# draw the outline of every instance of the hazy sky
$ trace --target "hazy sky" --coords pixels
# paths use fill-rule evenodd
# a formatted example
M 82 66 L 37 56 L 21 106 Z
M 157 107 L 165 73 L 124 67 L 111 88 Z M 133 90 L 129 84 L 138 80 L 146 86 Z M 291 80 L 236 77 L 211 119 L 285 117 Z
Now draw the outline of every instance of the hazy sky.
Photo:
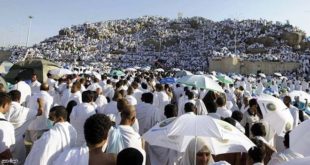
M 0 46 L 15 45 L 13 44 L 25 45 L 27 34 L 29 21 L 28 16 L 33 16 L 29 45 L 38 43 L 48 37 L 56 35 L 61 28 L 77 24 L 81 24 L 85 22 L 96 22 L 114 19 L 131 18 L 135 18 L 146 15 L 162 16 L 172 18 L 176 18 L 179 12 L 183 13 L 183 17 L 200 16 L 217 21 L 229 18 L 246 19 L 257 19 L 262 18 L 274 21 L 279 21 L 284 22 L 288 19 L 293 26 L 297 26 L 306 31 L 309 37 L 310 31 L 310 0 L 0 0 Z

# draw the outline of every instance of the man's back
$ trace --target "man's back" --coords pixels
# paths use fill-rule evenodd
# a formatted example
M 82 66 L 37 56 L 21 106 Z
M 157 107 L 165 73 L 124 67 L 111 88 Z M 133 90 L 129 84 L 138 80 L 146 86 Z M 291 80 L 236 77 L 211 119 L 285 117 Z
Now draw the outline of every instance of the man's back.
M 15 132 L 15 139 L 16 141 L 15 146 L 12 152 L 13 157 L 19 160 L 19 163 L 22 164 L 26 158 L 26 150 L 24 144 L 24 140 L 23 136 L 25 133 L 31 121 L 35 119 L 37 114 L 37 110 L 32 110 L 28 108 L 22 106 L 17 102 L 12 101 L 10 109 L 8 113 L 6 113 L 6 119 L 14 126 Z
M 77 143 L 77 146 L 81 146 L 85 141 L 84 136 L 84 129 L 83 127 L 86 120 L 89 117 L 96 113 L 95 110 L 95 109 L 91 104 L 87 103 L 83 103 L 76 106 L 72 109 L 72 111 L 70 115 L 70 122 L 76 130 L 78 135 Z
M 62 151 L 66 149 L 74 146 L 75 142 L 76 142 L 77 136 L 75 129 L 67 122 L 63 122 L 61 123 L 56 123 L 54 127 L 53 127 L 47 132 L 43 134 L 41 138 L 36 141 L 35 142 L 26 160 L 25 165 L 30 164 L 28 165 L 35 164 L 44 164 L 49 165 L 53 163 Z
M 117 102 L 112 100 L 111 102 L 110 102 L 101 109 L 100 108 L 100 113 L 102 113 L 108 115 L 108 114 L 112 114 L 116 116 L 118 114 L 117 103 Z
M 84 147 L 75 147 L 77 148 L 68 149 L 61 153 L 54 163 L 54 165 L 60 165 L 58 164 L 67 165 L 99 165 L 97 164 L 106 165 L 116 165 L 116 154 L 104 153 L 102 151 L 94 152 L 88 150 L 90 149 L 86 146 L 82 146 Z
M 223 118 L 231 117 L 232 113 L 230 110 L 226 109 L 226 107 L 218 107 L 217 110 L 216 114 L 217 113 L 218 114 Z
M 99 152 L 101 153 L 92 153 L 92 151 L 90 151 L 89 156 L 89 160 L 88 164 L 91 165 L 115 165 L 116 163 L 116 156 L 115 154 L 107 153 Z
M 49 129 L 48 127 L 47 120 L 49 117 L 49 113 L 53 103 L 53 98 L 49 93 L 45 91 L 41 91 L 41 92 L 36 94 L 30 98 L 28 105 L 28 108 L 31 109 L 36 110 L 38 109 L 38 105 L 37 102 L 38 98 L 42 98 L 44 102 L 43 113 L 41 116 L 37 116 L 36 119 L 31 122 L 28 128 L 28 130 L 45 130 Z
M 0 153 L 4 152 L 5 150 L 10 149 L 12 152 L 13 147 L 15 143 L 14 129 L 13 125 L 9 122 L 5 120 L 4 116 L 0 111 Z
M 32 94 L 37 93 L 41 92 L 40 91 L 41 82 L 40 84 L 40 82 L 36 80 L 37 81 L 32 82 L 30 85 Z
M 139 123 L 139 131 L 140 135 L 144 134 L 146 131 L 156 124 L 156 120 L 155 122 L 156 116 L 156 112 L 160 110 L 159 109 L 151 104 L 147 104 L 147 103 L 142 102 L 136 106 L 136 118 L 138 119 Z
M 20 100 L 21 104 L 22 104 L 28 100 L 31 95 L 31 88 L 27 83 L 23 81 L 19 81 L 18 83 L 13 86 L 12 90 L 17 90 L 21 92 L 21 98 Z
M 27 107 L 22 106 L 18 103 L 13 101 L 10 108 L 9 112 L 5 115 L 7 120 L 12 123 L 15 129 L 22 127 L 25 127 L 26 130 L 25 123 L 25 122 L 29 122 L 30 120 L 35 119 L 35 118 L 37 114 L 37 110 L 27 108 Z
M 143 93 L 140 89 L 135 89 L 133 95 L 136 99 L 139 104 L 141 101 L 141 97 Z
M 303 158 L 304 156 L 291 150 L 292 149 L 287 149 L 281 152 L 273 153 L 273 154 L 270 161 L 269 160 L 268 165 L 276 165 L 281 164 L 288 161 L 299 158 Z

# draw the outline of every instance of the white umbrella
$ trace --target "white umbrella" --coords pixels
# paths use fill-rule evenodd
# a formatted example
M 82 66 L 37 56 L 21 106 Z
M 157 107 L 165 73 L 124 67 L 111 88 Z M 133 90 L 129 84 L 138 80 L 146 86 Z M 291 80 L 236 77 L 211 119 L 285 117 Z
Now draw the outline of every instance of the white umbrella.
M 135 66 L 134 69 L 139 70 L 137 69 L 141 69 L 141 67 L 137 66 Z
M 172 71 L 180 71 L 182 69 L 176 68 L 172 68 Z
M 259 73 L 259 76 L 263 78 L 266 78 L 266 75 L 263 73 Z
M 225 84 L 233 84 L 234 82 L 235 81 L 226 75 L 222 74 L 223 75 L 218 75 L 217 77 L 219 82 L 221 82 Z
M 289 96 L 293 99 L 295 99 L 295 97 L 299 97 L 299 101 L 305 103 L 306 98 L 309 102 L 310 100 L 310 95 L 307 93 L 303 91 L 293 90 L 295 91 L 291 91 L 289 94 Z
M 125 71 L 134 72 L 137 70 L 134 68 L 126 68 Z
M 58 68 L 56 69 L 50 70 L 49 73 L 53 75 L 67 75 L 72 74 L 72 71 L 68 69 L 62 68 Z
M 205 73 L 202 71 L 197 71 L 196 74 L 199 75 L 203 75 Z
M 310 161 L 310 157 L 305 157 L 303 158 L 299 158 L 291 160 L 287 162 L 285 162 L 279 165 L 308 165 Z
M 216 123 L 220 125 L 223 127 L 222 132 L 224 138 L 222 139 L 210 137 L 205 138 L 208 145 L 213 154 L 217 155 L 218 154 L 232 153 L 241 152 L 246 152 L 252 147 L 256 145 L 247 137 L 235 127 L 224 121 L 220 120 L 216 120 Z
M 257 79 L 253 77 L 249 77 L 248 80 L 250 82 L 255 82 L 256 80 Z
M 284 134 L 287 130 L 291 130 L 292 128 L 293 122 L 293 118 L 283 101 L 277 98 L 270 95 L 263 94 L 257 98 L 257 101 L 261 110 L 264 120 L 268 122 L 270 125 L 276 132 L 279 136 L 284 136 Z
M 280 79 L 283 80 L 288 80 L 288 78 L 284 76 L 281 76 Z
M 205 75 L 215 81 L 217 81 L 219 80 L 215 77 L 217 76 L 212 75 Z
M 86 70 L 85 69 L 84 74 L 89 74 L 89 75 L 93 73 L 89 70 Z
M 93 76 L 99 80 L 101 80 L 101 75 L 97 72 L 93 71 L 92 74 Z
M 283 76 L 282 75 L 281 73 L 277 72 L 273 74 L 279 77 Z
M 212 137 L 223 138 L 223 136 L 221 132 L 221 129 L 215 121 L 215 119 L 205 115 L 190 115 L 186 114 L 188 115 L 182 115 L 176 119 L 174 123 L 173 122 L 169 131 L 168 136 L 208 136 Z M 201 127 L 203 126 L 209 126 L 207 127 Z
M 144 140 L 145 140 L 151 145 L 161 146 L 179 151 L 183 151 L 186 149 L 187 145 L 190 141 L 193 138 L 189 136 L 185 137 L 186 136 L 168 136 L 170 130 L 172 126 L 172 123 L 175 122 L 176 118 L 169 118 L 157 124 L 150 129 L 142 136 Z
M 191 86 L 196 86 L 194 87 L 201 88 L 211 90 L 219 92 L 224 93 L 224 91 L 220 85 L 215 81 L 210 78 L 205 76 L 206 75 L 188 75 L 190 76 L 186 76 L 182 77 L 176 81 L 179 83 Z
M 140 68 L 144 71 L 148 71 L 152 68 L 148 66 L 146 67 Z
M 215 71 L 209 72 L 213 75 L 216 76 L 217 72 Z
M 153 71 L 160 72 L 164 72 L 164 69 L 160 68 L 158 68 Z
M 310 120 L 306 120 L 293 129 L 290 133 L 290 149 L 305 156 L 310 156 L 310 148 L 309 150 L 310 142 L 310 131 L 309 133 L 310 127 Z
M 242 133 L 238 129 L 231 125 L 223 121 L 211 118 L 207 116 L 182 115 L 178 118 L 168 119 L 156 125 L 143 135 L 143 138 L 151 145 L 161 146 L 167 148 L 173 149 L 182 152 L 184 152 L 187 146 L 191 140 L 199 135 L 205 140 L 209 147 L 212 153 L 216 155 L 218 154 L 240 152 L 247 152 L 254 144 Z M 208 127 L 203 127 L 200 125 L 204 125 L 209 123 Z M 219 139 L 217 134 L 221 134 Z M 170 134 L 178 134 L 176 135 L 169 135 Z
M 233 75 L 232 77 L 233 79 L 241 81 L 243 79 L 241 77 L 237 75 Z
M 175 74 L 175 77 L 181 77 L 190 75 L 194 75 L 189 71 L 183 70 L 179 71 Z

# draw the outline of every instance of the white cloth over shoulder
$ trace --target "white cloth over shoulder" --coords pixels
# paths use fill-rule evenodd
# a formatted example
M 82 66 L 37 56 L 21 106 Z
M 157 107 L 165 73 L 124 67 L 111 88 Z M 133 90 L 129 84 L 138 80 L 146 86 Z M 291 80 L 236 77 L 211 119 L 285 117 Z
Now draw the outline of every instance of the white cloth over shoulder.
M 18 164 L 23 164 L 25 159 L 26 159 L 26 148 L 25 148 L 23 135 L 24 135 L 28 126 L 32 120 L 36 118 L 37 112 L 37 110 L 33 110 L 22 106 L 17 102 L 13 101 L 10 108 L 9 112 L 6 115 L 6 119 L 14 126 L 16 143 L 14 148 L 12 152 L 13 157 L 19 160 Z
M 216 113 L 223 118 L 231 117 L 232 113 L 232 111 L 228 110 L 224 105 L 223 107 L 219 107 L 217 108 L 217 112 Z
M 14 149 L 15 139 L 14 132 L 14 128 L 12 124 L 10 122 L 6 121 L 4 116 L 0 111 L 0 153 L 4 152 L 5 150 L 10 149 L 12 151 Z
M 160 91 L 162 92 L 154 92 L 153 105 L 157 107 L 160 111 L 160 113 L 158 115 L 156 120 L 159 121 L 161 121 L 165 119 L 164 113 L 164 109 L 166 105 L 170 103 L 170 101 L 171 101 L 169 97 L 166 93 L 165 91 Z
M 118 112 L 117 106 L 117 102 L 112 100 L 112 101 L 101 108 L 98 109 L 98 113 L 101 113 L 107 115 L 111 114 L 115 116 L 117 116 Z
M 21 94 L 20 103 L 23 104 L 27 101 L 28 101 L 28 100 L 32 93 L 31 92 L 31 88 L 27 83 L 23 81 L 19 81 L 18 83 L 13 86 L 12 90 L 17 90 L 21 92 Z
M 109 132 L 108 142 L 107 151 L 109 153 L 114 153 L 118 154 L 118 152 L 126 148 L 134 148 L 140 151 L 142 154 L 144 158 L 143 164 L 145 164 L 146 160 L 146 156 L 145 152 L 142 147 L 142 140 L 140 136 L 131 126 L 125 125 L 119 125 L 119 126 Z
M 102 89 L 102 87 L 98 84 L 100 83 L 95 83 L 91 84 L 90 86 L 88 86 L 86 90 L 95 91 L 98 89 L 96 88 Z
M 117 138 L 122 139 L 123 145 L 124 148 L 123 149 L 127 148 L 131 147 L 140 150 L 142 149 L 142 140 L 140 136 L 131 126 L 123 125 L 119 125 L 118 127 L 112 130 L 111 131 L 109 134 L 107 150 L 107 152 L 112 153 L 118 153 L 116 152 L 108 149 L 114 148 L 115 147 L 111 146 L 112 143 L 113 145 L 112 140 Z
M 13 125 L 15 129 L 23 127 L 25 127 L 25 122 L 28 122 L 35 118 L 37 114 L 37 109 L 30 109 L 26 107 L 20 105 L 20 103 L 12 101 L 11 106 L 9 112 L 6 113 L 5 116 L 7 120 L 8 121 L 13 124 Z M 26 128 L 24 128 L 25 129 L 21 132 L 21 136 L 26 130 Z M 18 136 L 18 133 L 14 133 L 17 134 Z M 28 124 L 30 124 L 29 122 Z
M 63 123 L 56 123 L 49 131 L 44 133 L 41 138 L 36 141 L 35 142 L 25 162 L 25 165 L 42 164 L 46 165 L 50 165 L 58 158 L 59 154 L 65 150 L 66 149 L 74 146 L 77 138 L 77 135 L 75 130 L 70 123 L 66 122 L 61 122 Z
M 154 105 L 142 102 L 136 106 L 136 117 L 138 121 L 139 125 L 139 134 L 141 135 L 148 131 L 150 128 L 156 124 L 156 122 L 160 122 L 158 121 L 156 121 L 156 112 L 159 112 L 159 109 L 156 107 Z
M 89 103 L 83 103 L 74 107 L 70 115 L 70 122 L 75 129 L 76 129 L 77 135 L 77 139 L 76 146 L 81 146 L 85 143 L 84 130 L 84 124 L 87 118 L 88 118 L 96 113 L 95 110 L 94 106 Z
M 64 106 L 66 107 L 70 101 L 74 101 L 78 104 L 81 104 L 82 102 L 82 93 L 79 91 L 78 91 L 74 93 L 70 93 L 69 99 L 68 100 Z
M 292 149 L 287 149 L 281 152 L 275 153 L 277 152 L 273 153 L 273 154 L 270 161 L 269 160 L 268 165 L 279 165 L 285 162 L 295 159 L 299 158 L 303 158 L 304 156 L 291 150 Z
M 34 94 L 35 93 L 39 93 L 40 92 L 40 88 L 41 84 L 40 82 L 36 80 L 37 81 L 32 82 L 30 85 L 31 89 L 31 93 Z
M 82 146 L 84 147 L 77 147 L 70 149 L 68 149 L 61 153 L 57 159 L 55 160 L 53 164 L 56 165 L 88 165 L 89 159 L 89 150 L 87 146 Z
M 42 98 L 44 102 L 43 110 L 43 114 L 41 116 L 37 116 L 36 119 L 31 122 L 28 128 L 28 130 L 47 130 L 48 128 L 48 123 L 49 113 L 53 103 L 53 98 L 48 92 L 44 91 L 40 91 L 40 93 L 38 93 L 32 96 L 29 101 L 28 108 L 35 110 L 39 109 L 38 108 L 38 104 L 37 102 L 38 98 Z
M 104 106 L 108 104 L 108 102 L 105 96 L 103 95 L 99 95 L 95 102 L 96 104 L 99 109 L 104 107 Z

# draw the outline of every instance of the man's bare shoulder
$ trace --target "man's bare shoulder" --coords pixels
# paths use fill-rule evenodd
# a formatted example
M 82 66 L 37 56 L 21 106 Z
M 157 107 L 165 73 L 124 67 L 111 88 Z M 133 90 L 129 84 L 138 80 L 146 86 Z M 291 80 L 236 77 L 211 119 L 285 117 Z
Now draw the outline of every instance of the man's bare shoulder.
M 116 165 L 116 158 L 117 158 L 116 154 L 106 153 L 101 153 L 97 155 L 90 155 L 89 161 L 89 165 L 99 165 L 97 164 L 106 165 Z

